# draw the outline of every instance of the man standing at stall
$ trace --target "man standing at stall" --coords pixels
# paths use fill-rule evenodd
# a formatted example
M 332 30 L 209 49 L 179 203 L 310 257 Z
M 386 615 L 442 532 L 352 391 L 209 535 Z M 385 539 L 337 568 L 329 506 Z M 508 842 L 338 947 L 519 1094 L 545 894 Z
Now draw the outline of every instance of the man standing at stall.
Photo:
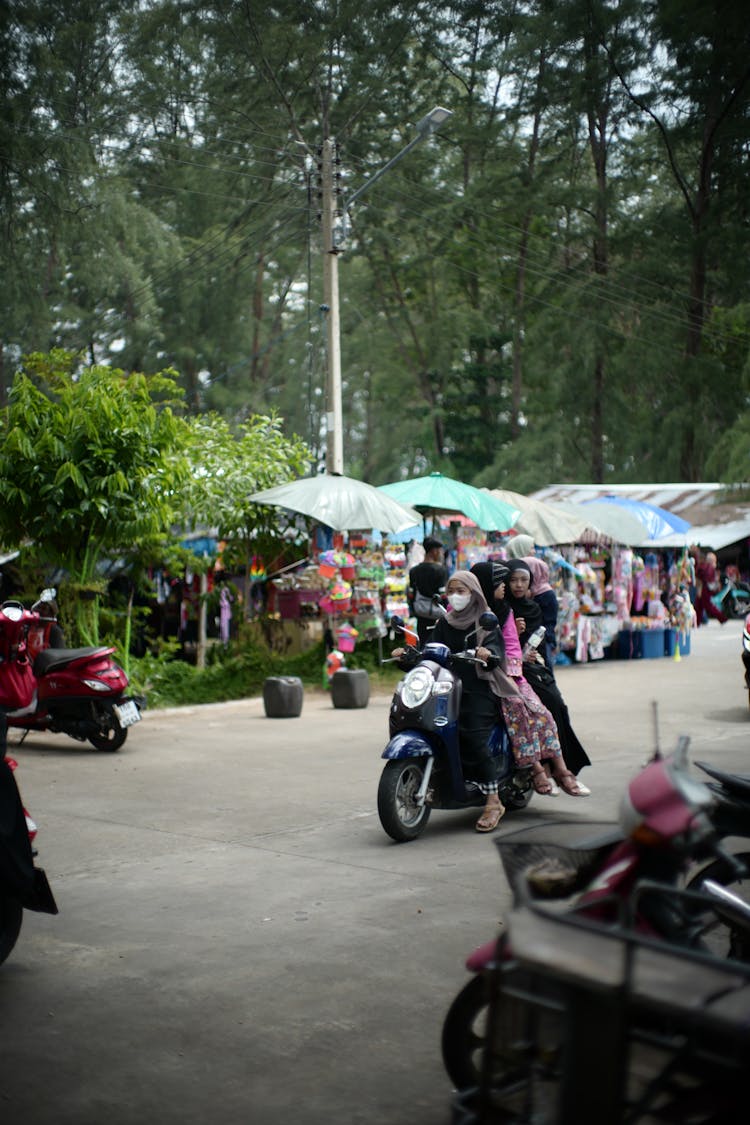
M 435 594 L 441 591 L 448 579 L 448 571 L 444 564 L 444 545 L 436 538 L 426 537 L 423 544 L 425 554 L 424 561 L 409 570 L 409 588 L 408 599 L 410 610 L 417 618 L 417 629 L 420 647 L 424 645 L 428 637 L 428 632 L 439 615 L 432 604 L 432 600 Z

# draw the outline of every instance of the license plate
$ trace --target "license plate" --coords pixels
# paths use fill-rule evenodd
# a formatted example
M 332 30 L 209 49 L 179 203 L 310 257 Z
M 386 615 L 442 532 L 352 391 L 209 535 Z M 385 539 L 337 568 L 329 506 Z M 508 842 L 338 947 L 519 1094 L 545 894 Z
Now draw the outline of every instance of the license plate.
M 127 701 L 122 704 L 113 707 L 121 728 L 125 728 L 141 720 L 141 714 L 135 703 L 131 701 Z

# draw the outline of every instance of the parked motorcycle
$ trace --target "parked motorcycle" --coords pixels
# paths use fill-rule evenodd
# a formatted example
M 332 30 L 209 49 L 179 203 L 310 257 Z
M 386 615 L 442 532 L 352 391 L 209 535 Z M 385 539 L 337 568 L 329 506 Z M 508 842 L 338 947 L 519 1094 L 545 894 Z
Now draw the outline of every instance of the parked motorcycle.
M 0 607 L 0 709 L 6 714 L 8 726 L 30 731 L 62 732 L 79 741 L 88 741 L 98 750 L 117 751 L 125 742 L 129 727 L 140 720 L 144 701 L 138 697 L 125 695 L 129 679 L 112 658 L 114 647 L 100 646 L 71 649 L 47 647 L 53 618 L 41 608 L 27 609 L 19 601 L 6 601 Z
M 608 926 L 626 921 L 635 933 L 706 953 L 715 947 L 715 930 L 720 928 L 724 952 L 750 964 L 750 934 L 742 925 L 727 922 L 697 891 L 707 879 L 736 886 L 748 873 L 743 857 L 725 851 L 720 840 L 736 833 L 744 821 L 739 806 L 730 814 L 722 809 L 717 792 L 688 775 L 687 739 L 681 739 L 673 756 L 664 758 L 658 753 L 630 783 L 621 803 L 619 825 L 594 827 L 556 823 L 516 830 L 496 839 L 506 875 L 517 899 L 522 886 L 539 899 L 567 899 L 565 909 Z M 488 999 L 487 978 L 499 961 L 511 959 L 513 952 L 506 938 L 478 948 L 466 962 L 474 976 L 455 998 L 445 1019 L 442 1036 L 443 1061 L 450 1076 L 458 1089 L 478 1085 L 482 1050 L 485 1044 Z M 705 866 L 694 875 L 684 898 L 674 892 L 698 861 Z M 572 842 L 561 843 L 566 832 L 578 834 Z
M 734 1125 L 747 1118 L 747 1072 L 750 1065 L 750 965 L 721 958 L 644 934 L 631 923 L 638 913 L 638 896 L 665 891 L 654 883 L 639 883 L 630 901 L 630 917 L 605 921 L 546 903 L 519 885 L 516 905 L 505 918 L 507 955 L 487 974 L 487 1026 L 477 1084 L 458 1090 L 453 1105 L 455 1125 L 603 1125 L 675 1125 Z M 676 905 L 698 898 L 750 940 L 750 909 L 722 886 L 707 882 L 701 895 L 673 888 L 669 891 Z
M 14 775 L 18 763 L 4 756 L 4 730 L 0 730 L 0 965 L 9 956 L 17 941 L 22 923 L 24 909 L 55 914 L 59 912 L 44 871 L 34 865 L 32 845 L 37 833 L 37 827 L 22 804 Z
M 694 873 L 689 872 L 688 890 L 700 890 L 704 881 L 709 880 L 726 887 L 742 900 L 750 905 L 750 782 L 750 775 L 729 773 L 697 760 L 696 765 L 711 778 L 706 784 L 714 799 L 711 815 L 712 824 L 718 840 L 732 839 L 740 841 L 733 849 L 731 859 L 708 857 L 710 862 L 700 862 Z M 741 959 L 750 959 L 750 955 L 738 941 L 738 935 L 731 928 L 716 922 L 703 937 L 703 943 L 719 956 Z
M 473 648 L 455 654 L 444 644 L 428 641 L 422 650 L 414 649 L 419 661 L 398 684 L 393 696 L 389 718 L 389 741 L 382 754 L 387 761 L 380 778 L 377 801 L 379 818 L 386 833 L 398 843 L 413 840 L 422 834 L 433 809 L 459 810 L 484 806 L 486 798 L 480 789 L 464 778 L 459 742 L 459 715 L 462 687 L 460 679 L 453 670 L 463 663 L 482 664 Z M 491 755 L 499 760 L 499 796 L 507 810 L 523 809 L 533 794 L 532 770 L 517 767 L 504 725 L 500 720 L 489 737 Z M 481 628 L 490 628 L 498 622 L 495 614 L 487 613 L 480 617 Z M 391 623 L 396 633 L 407 633 L 402 621 L 395 617 Z
M 730 618 L 744 618 L 750 611 L 750 588 L 745 582 L 737 581 L 730 577 L 725 576 L 722 588 L 716 593 L 712 595 L 711 600 L 716 607 L 726 616 Z
M 748 613 L 745 618 L 743 626 L 742 645 L 742 658 L 744 669 L 744 673 L 745 683 L 748 690 L 748 699 L 750 704 L 750 613 Z

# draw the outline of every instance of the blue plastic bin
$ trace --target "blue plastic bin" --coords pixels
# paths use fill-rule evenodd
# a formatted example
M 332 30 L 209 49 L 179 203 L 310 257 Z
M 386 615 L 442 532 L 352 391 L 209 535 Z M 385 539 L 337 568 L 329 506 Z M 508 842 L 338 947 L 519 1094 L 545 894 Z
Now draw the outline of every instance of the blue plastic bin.
M 618 655 L 620 659 L 636 659 L 643 657 L 642 642 L 642 632 L 638 630 L 621 630 L 618 634 Z
M 691 650 L 691 640 L 690 633 L 684 634 L 674 629 L 665 629 L 665 656 L 670 657 L 674 657 L 677 639 L 679 638 L 679 650 L 681 656 L 689 655 Z
M 664 628 L 655 628 L 651 629 L 644 629 L 641 634 L 642 638 L 642 654 L 644 658 L 662 658 L 665 650 L 665 645 Z

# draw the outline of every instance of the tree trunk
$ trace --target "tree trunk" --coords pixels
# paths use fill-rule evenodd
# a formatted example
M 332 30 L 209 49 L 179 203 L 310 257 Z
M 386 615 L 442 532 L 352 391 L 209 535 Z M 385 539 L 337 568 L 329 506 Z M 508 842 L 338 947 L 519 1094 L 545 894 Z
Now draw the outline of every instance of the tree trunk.
M 204 670 L 206 663 L 207 637 L 206 623 L 207 621 L 207 598 L 208 580 L 207 575 L 204 571 L 200 576 L 200 593 L 198 615 L 197 646 L 196 651 L 196 667 Z

